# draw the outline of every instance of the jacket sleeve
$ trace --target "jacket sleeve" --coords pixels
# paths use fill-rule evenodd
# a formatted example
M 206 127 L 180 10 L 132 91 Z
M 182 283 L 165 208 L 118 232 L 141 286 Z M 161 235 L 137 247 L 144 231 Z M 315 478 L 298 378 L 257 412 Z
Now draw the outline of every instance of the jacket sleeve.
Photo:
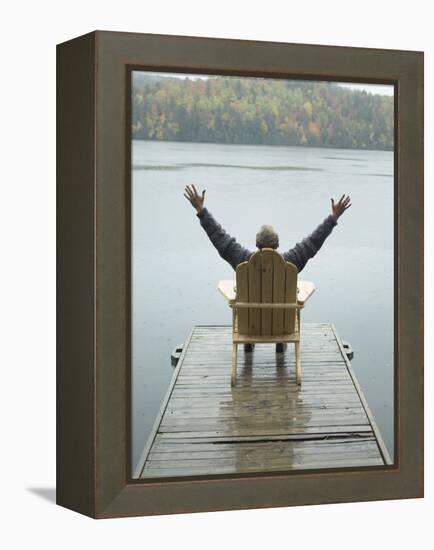
M 201 225 L 206 232 L 209 238 L 221 257 L 225 260 L 235 269 L 239 263 L 245 261 L 250 257 L 251 253 L 250 251 L 239 244 L 234 237 L 231 237 L 214 218 L 210 212 L 205 207 L 199 212 L 197 214 Z
M 330 234 L 337 223 L 330 214 L 310 235 L 295 245 L 296 246 L 283 254 L 285 261 L 293 263 L 297 268 L 299 273 L 304 268 L 308 260 L 315 256 L 323 244 L 325 240 Z

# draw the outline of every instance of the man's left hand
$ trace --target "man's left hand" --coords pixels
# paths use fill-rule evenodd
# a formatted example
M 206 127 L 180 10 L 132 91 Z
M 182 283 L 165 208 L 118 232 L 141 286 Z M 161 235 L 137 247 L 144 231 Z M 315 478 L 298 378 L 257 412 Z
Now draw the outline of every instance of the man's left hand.
M 342 196 L 337 204 L 336 205 L 333 198 L 331 199 L 332 215 L 332 216 L 336 222 L 340 216 L 351 206 L 350 197 L 348 196 L 342 195 Z

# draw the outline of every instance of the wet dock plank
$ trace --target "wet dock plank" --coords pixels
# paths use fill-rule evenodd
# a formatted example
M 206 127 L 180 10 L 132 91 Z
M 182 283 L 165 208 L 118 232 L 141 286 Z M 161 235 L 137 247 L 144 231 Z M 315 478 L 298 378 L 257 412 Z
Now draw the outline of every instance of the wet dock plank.
M 350 467 L 369 466 L 382 466 L 391 462 L 383 441 L 333 325 L 325 324 L 302 324 L 302 385 L 297 387 L 295 376 L 295 356 L 293 346 L 289 345 L 285 353 L 276 355 L 273 344 L 256 345 L 253 354 L 239 353 L 237 385 L 230 386 L 231 354 L 231 326 L 195 326 L 183 352 L 150 439 L 143 452 L 135 477 L 151 478 Z

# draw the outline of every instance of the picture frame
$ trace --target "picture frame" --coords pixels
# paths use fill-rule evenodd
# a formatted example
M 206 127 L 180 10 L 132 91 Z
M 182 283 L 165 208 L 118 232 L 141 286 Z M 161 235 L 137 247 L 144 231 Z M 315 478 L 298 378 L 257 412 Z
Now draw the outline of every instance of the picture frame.
M 137 33 L 96 31 L 57 45 L 57 292 L 57 504 L 95 518 L 101 518 L 409 498 L 423 497 L 423 52 Z M 173 480 L 133 480 L 130 465 L 131 306 L 130 269 L 131 260 L 130 195 L 128 176 L 130 169 L 130 71 L 139 68 L 144 70 L 385 84 L 394 84 L 395 120 L 394 179 L 395 199 L 395 460 L 392 466 L 259 475 L 196 477 Z

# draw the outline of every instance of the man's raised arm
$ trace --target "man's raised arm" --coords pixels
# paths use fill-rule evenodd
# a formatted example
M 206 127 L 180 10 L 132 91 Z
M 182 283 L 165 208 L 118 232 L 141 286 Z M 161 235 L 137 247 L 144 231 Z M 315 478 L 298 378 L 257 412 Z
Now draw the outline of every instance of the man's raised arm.
M 214 218 L 207 208 L 204 207 L 205 196 L 206 190 L 203 190 L 202 195 L 198 194 L 194 185 L 186 187 L 184 195 L 196 210 L 201 225 L 206 232 L 209 238 L 221 257 L 225 260 L 235 269 L 239 263 L 247 260 L 250 256 L 251 252 L 239 244 L 234 237 L 231 237 Z
M 304 239 L 293 248 L 283 254 L 285 261 L 293 263 L 297 268 L 299 272 L 304 268 L 308 260 L 315 256 L 337 223 L 338 218 L 351 206 L 350 198 L 343 195 L 337 204 L 331 199 L 332 212 L 313 232 L 313 233 Z

